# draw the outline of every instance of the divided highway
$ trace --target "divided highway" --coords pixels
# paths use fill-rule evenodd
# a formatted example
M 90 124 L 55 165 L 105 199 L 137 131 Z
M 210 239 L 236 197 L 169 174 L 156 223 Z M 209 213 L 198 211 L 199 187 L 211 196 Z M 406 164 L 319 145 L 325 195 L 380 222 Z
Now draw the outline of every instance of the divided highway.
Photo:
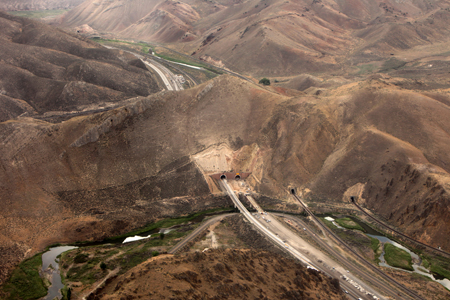
M 396 281 L 387 275 L 362 257 L 355 251 L 344 242 L 331 230 L 318 219 L 309 209 L 297 195 L 293 194 L 293 196 L 301 205 L 304 209 L 311 217 L 314 221 L 321 229 L 326 231 L 327 235 L 328 235 L 334 239 L 343 246 L 346 250 L 354 255 L 361 262 L 385 280 L 393 285 L 400 291 L 404 294 L 402 295 L 397 293 L 393 293 L 390 289 L 385 289 L 394 299 L 407 297 L 413 299 L 420 299 L 425 300 L 416 293 L 410 290 L 400 283 Z M 371 276 L 370 280 L 382 285 L 382 282 Z
M 169 91 L 176 90 L 174 91 L 179 91 L 184 89 L 182 85 L 177 79 L 175 75 L 168 69 L 161 64 L 156 62 L 157 61 L 148 62 L 147 60 L 141 59 L 145 64 L 151 68 L 156 71 L 163 81 Z
M 161 64 L 157 62 L 152 60 L 151 62 L 147 61 L 143 55 L 138 54 L 131 51 L 125 50 L 110 46 L 102 45 L 106 48 L 119 50 L 130 53 L 140 60 L 146 65 L 156 72 L 160 77 L 164 84 L 166 89 L 170 91 L 177 91 L 184 90 L 182 84 L 178 81 L 176 76 L 168 69 Z
M 305 264 L 309 268 L 319 270 L 331 277 L 336 277 L 336 273 L 332 274 L 321 266 L 317 264 L 294 248 L 293 246 L 288 244 L 288 242 L 279 237 L 283 235 L 280 230 L 280 234 L 276 234 L 269 230 L 269 226 L 273 227 L 273 223 L 278 223 L 275 219 L 270 223 L 271 225 L 266 226 L 258 221 L 244 206 L 233 191 L 228 184 L 226 179 L 223 180 L 221 180 L 221 184 L 229 195 L 235 205 L 250 223 L 255 225 L 260 232 L 261 232 L 273 242 L 278 245 Z M 363 284 L 359 284 L 355 285 L 358 278 L 354 278 L 353 284 L 352 284 L 339 276 L 339 280 L 342 288 L 346 291 L 347 295 L 350 299 L 380 299 L 380 296 L 375 297 L 371 296 L 375 293 L 372 289 L 370 297 L 367 293 L 360 290 Z M 291 232 L 281 225 L 283 232 L 289 231 L 290 235 L 295 235 L 295 233 Z

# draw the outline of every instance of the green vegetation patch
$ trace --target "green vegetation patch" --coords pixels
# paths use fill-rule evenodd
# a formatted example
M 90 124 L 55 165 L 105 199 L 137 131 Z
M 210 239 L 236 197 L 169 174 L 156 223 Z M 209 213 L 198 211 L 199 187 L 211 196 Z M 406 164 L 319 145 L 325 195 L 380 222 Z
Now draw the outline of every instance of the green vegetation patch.
M 196 218 L 206 214 L 230 210 L 230 208 L 218 208 L 216 209 L 212 209 L 192 214 L 188 215 L 188 216 L 172 218 L 168 219 L 164 219 L 154 223 L 152 223 L 144 227 L 115 237 L 109 238 L 104 240 L 105 242 L 118 240 L 119 239 L 123 239 L 130 236 L 140 235 L 140 234 L 160 228 L 167 228 L 184 223 L 191 221 Z
M 422 264 L 427 270 L 430 266 L 430 264 L 427 259 L 422 258 Z
M 375 253 L 376 251 L 377 253 L 378 247 L 379 249 L 380 241 L 378 239 L 370 237 L 371 243 L 371 247 Z
M 377 66 L 373 64 L 367 64 L 363 65 L 356 66 L 358 69 L 357 75 L 362 75 L 374 72 L 377 68 Z
M 37 299 L 43 297 L 47 295 L 47 290 L 42 279 L 39 275 L 39 270 L 42 265 L 42 253 L 34 255 L 33 257 L 22 262 L 19 265 L 13 272 L 10 278 L 5 284 L 3 288 L 4 291 L 10 295 L 6 298 L 7 300 L 26 299 Z
M 433 274 L 446 278 L 450 280 L 450 258 L 429 253 L 424 253 L 421 255 L 422 261 L 422 266 L 426 268 L 432 272 Z
M 9 11 L 8 13 L 12 15 L 29 18 L 35 19 L 39 19 L 49 17 L 61 15 L 70 10 L 68 9 L 62 9 L 58 10 L 47 10 L 27 11 Z
M 358 224 L 349 218 L 347 217 L 345 218 L 340 218 L 335 220 L 336 223 L 345 228 L 350 229 L 354 229 L 359 230 L 363 232 L 365 232 L 365 230 Z
M 411 271 L 415 271 L 414 270 L 412 266 L 412 259 L 410 254 L 404 250 L 397 247 L 387 242 L 384 246 L 385 253 L 384 257 L 387 263 L 391 266 Z
M 386 72 L 392 70 L 396 70 L 406 65 L 406 62 L 398 59 L 396 58 L 391 58 L 384 62 L 380 71 L 381 72 Z
M 108 274 L 108 270 L 119 269 L 117 274 L 122 274 L 150 258 L 159 254 L 155 247 L 166 249 L 172 247 L 178 242 L 179 238 L 183 237 L 190 233 L 197 225 L 188 224 L 176 229 L 162 235 L 156 233 L 150 238 L 130 243 L 113 245 L 109 244 L 92 246 L 81 247 L 73 251 L 64 252 L 61 258 L 62 272 L 65 276 L 67 282 L 80 282 L 84 285 L 91 285 Z M 158 228 L 165 228 L 189 222 L 198 217 L 208 213 L 212 213 L 224 210 L 229 210 L 229 208 L 214 209 L 193 214 L 184 217 L 165 219 L 149 225 L 145 228 L 126 234 L 126 236 L 133 235 Z M 123 238 L 123 236 L 115 238 Z
M 178 54 L 166 48 L 159 47 L 157 52 L 156 47 L 144 42 L 134 42 L 121 40 L 105 39 L 96 37 L 96 38 L 91 39 L 98 43 L 105 44 L 115 44 L 116 46 L 121 45 L 127 45 L 136 50 L 140 49 L 141 53 L 150 54 L 154 51 L 154 55 L 166 60 L 178 63 L 181 63 L 202 68 L 206 71 L 215 75 L 213 76 L 207 74 L 208 77 L 214 77 L 223 74 L 223 72 L 217 69 L 213 68 L 206 64 L 203 64 L 197 61 L 193 61 L 184 55 Z
M 446 265 L 442 265 L 438 263 L 440 262 L 433 261 L 431 265 L 430 270 L 431 272 L 437 274 L 450 280 L 450 271 L 448 263 Z

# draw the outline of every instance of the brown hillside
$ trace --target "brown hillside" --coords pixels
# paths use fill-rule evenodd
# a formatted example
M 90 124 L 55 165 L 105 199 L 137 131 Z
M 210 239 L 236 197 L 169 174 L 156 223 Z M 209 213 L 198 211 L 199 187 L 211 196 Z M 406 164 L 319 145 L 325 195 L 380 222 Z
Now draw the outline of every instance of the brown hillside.
M 185 2 L 162 1 L 143 3 L 136 0 L 125 3 L 117 0 L 96 6 L 97 1 L 89 0 L 66 15 L 62 25 L 71 28 L 82 26 L 89 26 L 99 32 L 109 33 L 124 38 L 133 38 L 167 44 L 176 49 L 190 55 L 209 61 L 213 60 L 218 64 L 238 72 L 255 76 L 285 76 L 306 73 L 321 73 L 346 74 L 349 70 L 349 62 L 357 64 L 366 60 L 383 61 L 393 52 L 410 49 L 431 43 L 442 43 L 448 41 L 448 20 L 450 6 L 447 1 L 437 1 L 433 4 L 424 1 L 404 2 L 392 2 L 355 0 L 337 1 L 312 1 L 289 2 L 278 0 L 257 1 L 251 0 L 236 2 L 226 1 L 204 2 L 196 0 L 189 0 Z M 140 12 L 133 13 L 134 8 L 139 6 Z
M 301 101 L 295 100 L 289 102 L 276 112 L 262 131 L 266 147 L 273 149 L 265 159 L 267 184 L 260 184 L 261 191 L 282 193 L 284 186 L 302 184 L 313 191 L 307 197 L 314 201 L 322 199 L 341 201 L 350 201 L 342 197 L 347 189 L 359 183 L 365 185 L 361 201 L 413 237 L 436 246 L 445 244 L 450 230 L 448 221 L 449 211 L 441 208 L 448 206 L 449 171 L 448 162 L 450 158 L 448 154 L 450 126 L 448 122 L 450 110 L 446 104 L 420 94 L 396 90 L 384 85 L 373 84 L 363 85 L 349 95 L 341 97 L 305 98 Z
M 14 11 L 31 10 L 29 11 L 38 10 L 44 10 L 65 9 L 69 9 L 75 7 L 83 2 L 85 0 L 2 0 L 0 3 L 0 10 L 10 11 Z
M 71 242 L 78 240 L 101 239 L 107 236 L 122 233 L 162 217 L 185 214 L 200 210 L 231 205 L 229 199 L 211 196 L 203 176 L 189 157 L 205 148 L 225 141 L 237 149 L 242 146 L 243 141 L 256 142 L 259 129 L 275 105 L 284 98 L 243 81 L 228 77 L 219 77 L 213 81 L 182 93 L 168 92 L 134 100 L 122 108 L 88 116 L 77 117 L 56 125 L 27 118 L 0 123 L 1 156 L 2 170 L 0 174 L 0 198 L 5 208 L 1 213 L 2 241 L 4 248 L 1 264 L 8 268 L 21 259 L 28 250 L 32 253 L 56 241 Z M 48 219 L 48 212 L 52 212 L 51 220 Z
M 308 270 L 303 266 L 290 259 L 283 258 L 279 254 L 252 250 L 211 250 L 204 252 L 189 253 L 178 257 L 167 255 L 152 258 L 111 281 L 100 291 L 90 298 L 95 299 L 115 299 L 119 297 L 144 297 L 148 299 L 245 299 L 249 298 L 280 299 L 335 299 L 346 299 L 336 279 L 333 280 L 312 269 Z
M 330 89 L 321 96 L 300 96 L 289 98 L 267 91 L 247 82 L 227 76 L 220 76 L 212 81 L 182 92 L 167 92 L 135 99 L 123 107 L 97 114 L 74 118 L 62 123 L 52 124 L 27 118 L 1 123 L 1 199 L 5 206 L 2 222 L 2 237 L 6 255 L 2 265 L 15 262 L 29 249 L 31 253 L 51 243 L 102 238 L 121 233 L 161 217 L 190 213 L 197 210 L 229 205 L 229 199 L 212 197 L 201 170 L 192 160 L 192 155 L 225 142 L 236 151 L 232 165 L 235 170 L 248 169 L 254 173 L 248 181 L 259 193 L 284 198 L 289 185 L 312 190 L 304 196 L 311 201 L 349 201 L 342 196 L 348 189 L 359 183 L 364 187 L 360 202 L 408 234 L 424 242 L 448 249 L 449 220 L 448 205 L 448 181 L 449 113 L 445 98 L 431 98 L 416 92 L 406 92 L 377 80 Z M 52 222 L 47 219 L 48 211 L 52 211 Z
M 85 39 L 67 34 L 59 30 L 35 21 L 0 13 L 0 21 L 3 29 L 0 34 L 0 50 L 1 54 L 0 85 L 3 103 L 0 121 L 4 121 L 17 116 L 25 112 L 41 114 L 51 111 L 81 110 L 90 105 L 99 105 L 107 103 L 114 103 L 135 96 L 146 96 L 160 90 L 159 86 L 152 73 L 139 67 L 134 66 L 136 58 L 128 53 L 115 53 Z

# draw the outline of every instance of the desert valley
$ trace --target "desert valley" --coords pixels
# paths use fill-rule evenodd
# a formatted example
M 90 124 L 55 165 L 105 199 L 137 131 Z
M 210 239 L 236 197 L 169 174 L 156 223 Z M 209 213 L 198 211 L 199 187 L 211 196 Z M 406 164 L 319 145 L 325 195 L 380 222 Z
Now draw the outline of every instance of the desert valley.
M 367 1 L 363 0 L 187 0 L 183 2 L 168 0 L 9 0 L 0 2 L 0 299 L 268 299 L 446 299 L 450 298 L 450 69 L 450 0 Z M 46 258 L 54 250 L 54 258 Z

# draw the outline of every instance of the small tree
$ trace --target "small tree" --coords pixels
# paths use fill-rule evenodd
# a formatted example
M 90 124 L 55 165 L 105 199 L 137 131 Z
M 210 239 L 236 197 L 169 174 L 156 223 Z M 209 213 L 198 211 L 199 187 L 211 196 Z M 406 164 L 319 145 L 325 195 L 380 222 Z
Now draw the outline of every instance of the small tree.
M 152 251 L 152 256 L 158 256 L 159 254 L 159 252 L 155 250 L 156 251 Z
M 100 267 L 103 271 L 107 268 L 107 265 L 103 262 L 101 262 Z
M 262 78 L 259 82 L 261 84 L 266 85 L 270 85 L 270 80 L 266 78 Z
M 166 235 L 162 232 L 158 235 L 160 235 L 160 239 L 163 240 L 165 236 Z

